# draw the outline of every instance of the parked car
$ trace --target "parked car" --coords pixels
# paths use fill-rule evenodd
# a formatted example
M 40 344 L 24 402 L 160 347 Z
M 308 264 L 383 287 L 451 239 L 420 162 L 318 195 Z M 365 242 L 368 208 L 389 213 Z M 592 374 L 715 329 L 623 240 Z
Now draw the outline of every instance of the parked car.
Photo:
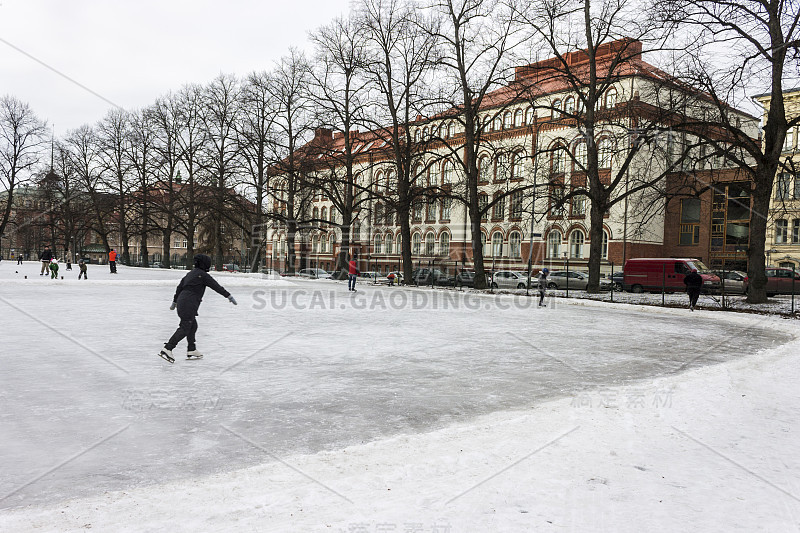
M 624 278 L 624 271 L 615 271 L 610 279 L 614 286 L 614 290 L 621 291 L 623 290 Z
M 624 289 L 636 293 L 640 293 L 646 290 L 659 292 L 663 289 L 667 292 L 681 292 L 685 290 L 683 279 L 692 269 L 696 269 L 703 279 L 703 292 L 717 292 L 720 288 L 720 279 L 715 275 L 698 259 L 656 258 L 639 258 L 626 260 L 624 267 Z
M 301 277 L 312 279 L 331 279 L 331 275 L 323 269 L 315 268 L 306 268 L 299 271 L 297 275 Z
M 589 274 L 579 271 L 551 271 L 548 276 L 547 287 L 553 289 L 563 289 L 586 290 L 589 282 Z M 599 290 L 610 290 L 612 285 L 612 281 L 604 278 L 599 278 Z
M 403 273 L 398 271 L 392 271 L 387 274 L 386 278 L 392 283 L 395 285 L 398 285 L 402 283 L 403 279 Z
M 492 277 L 491 288 L 496 289 L 525 289 L 527 282 L 527 273 L 523 272 L 505 271 L 496 271 Z M 534 275 L 533 277 L 532 275 L 530 288 L 534 288 L 538 285 Z
M 380 272 L 374 271 L 366 271 L 364 272 L 360 272 L 359 277 L 364 278 L 368 278 L 372 280 L 376 280 L 383 277 L 383 276 Z
M 770 267 L 765 269 L 767 280 L 766 291 L 768 296 L 773 296 L 777 294 L 785 294 L 800 293 L 800 272 L 795 272 L 791 269 L 787 268 L 778 268 Z M 744 280 L 745 290 L 745 295 L 749 290 L 749 277 Z
M 162 263 L 158 261 L 157 261 L 149 264 L 149 267 L 152 268 L 162 268 Z
M 721 292 L 724 287 L 724 292 L 727 294 L 745 294 L 745 281 L 748 275 L 744 272 L 738 271 L 721 271 L 717 270 L 712 272 L 719 277 L 721 281 Z
M 475 284 L 475 272 L 467 270 L 461 270 L 455 277 L 455 285 L 459 287 L 469 287 L 474 288 Z
M 438 269 L 420 268 L 422 269 L 415 269 L 412 275 L 413 282 L 419 285 L 425 285 L 454 286 L 456 278 L 448 276 L 448 274 Z
M 239 272 L 241 271 L 239 265 L 235 264 L 223 264 L 222 266 L 222 270 L 224 271 L 235 272 Z

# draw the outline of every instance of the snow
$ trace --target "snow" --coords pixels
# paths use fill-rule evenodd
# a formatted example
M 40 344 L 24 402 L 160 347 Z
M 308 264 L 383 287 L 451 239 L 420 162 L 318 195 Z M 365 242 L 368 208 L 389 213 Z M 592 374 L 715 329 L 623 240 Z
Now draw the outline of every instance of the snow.
M 207 354 L 203 361 L 185 361 L 180 344 L 174 366 L 154 355 L 178 324 L 168 307 L 182 271 L 120 267 L 115 277 L 100 266 L 89 265 L 89 281 L 42 279 L 37 262 L 16 265 L 0 262 L 0 295 L 5 343 L 0 376 L 0 466 L 0 531 L 425 531 L 796 531 L 800 510 L 800 460 L 797 456 L 800 330 L 794 320 L 770 316 L 616 304 L 585 299 L 549 299 L 546 309 L 519 295 L 360 286 L 357 294 L 348 293 L 344 282 L 273 279 L 239 273 L 212 273 L 240 302 L 236 307 L 209 290 L 200 309 L 198 347 Z

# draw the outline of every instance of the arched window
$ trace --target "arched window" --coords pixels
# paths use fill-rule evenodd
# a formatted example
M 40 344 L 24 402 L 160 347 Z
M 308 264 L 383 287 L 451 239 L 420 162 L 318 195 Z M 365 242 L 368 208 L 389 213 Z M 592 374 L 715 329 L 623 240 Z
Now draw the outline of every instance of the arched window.
M 376 234 L 374 238 L 374 253 L 377 254 L 381 254 L 382 252 L 383 237 L 379 234 Z
M 323 207 L 321 210 L 321 213 L 320 218 L 323 220 L 328 220 L 328 214 L 327 207 Z
M 562 103 L 560 99 L 557 99 L 553 102 L 552 107 L 552 111 L 551 115 L 553 119 L 557 119 L 561 117 L 561 107 Z
M 605 100 L 605 108 L 614 108 L 616 104 L 617 100 L 617 90 L 612 87 L 606 91 Z
M 525 112 L 525 123 L 528 125 L 532 125 L 534 121 L 535 116 L 533 107 L 528 107 Z
M 327 251 L 328 236 L 324 234 L 320 236 L 320 253 L 326 253 Z
M 454 173 L 455 169 L 454 165 L 452 161 L 447 160 L 443 164 L 443 172 L 442 181 L 443 185 L 451 184 L 454 179 Z
M 509 239 L 509 256 L 513 258 L 521 258 L 521 233 L 515 231 L 510 234 Z
M 574 230 L 570 235 L 569 241 L 570 249 L 570 257 L 579 259 L 583 257 L 583 247 L 585 239 L 584 234 L 581 230 Z
M 521 153 L 517 153 L 513 155 L 513 163 L 511 175 L 512 179 L 522 179 L 524 176 L 524 158 Z
M 392 235 L 388 232 L 385 236 L 385 240 L 386 254 L 393 254 L 393 244 L 394 240 Z
M 505 218 L 505 208 L 504 210 L 505 199 L 498 199 L 501 194 L 499 191 L 494 194 L 493 201 L 495 201 L 492 210 L 492 216 L 493 220 L 501 220 Z
M 352 240 L 356 241 L 360 240 L 361 236 L 361 225 L 357 218 L 353 225 L 353 229 Z
M 579 141 L 575 146 L 573 169 L 574 171 L 585 172 L 587 165 L 588 161 L 587 156 L 587 144 L 583 141 Z
M 563 145 L 556 145 L 552 148 L 551 157 L 551 172 L 555 174 L 562 173 L 565 171 L 565 166 L 566 152 L 564 149 Z
M 383 219 L 383 208 L 382 204 L 378 203 L 375 207 L 374 218 L 374 223 L 375 225 L 379 225 L 383 224 L 384 220 Z
M 494 131 L 498 131 L 502 130 L 502 126 L 503 122 L 502 121 L 502 117 L 498 115 L 498 116 L 495 117 L 494 122 L 493 129 Z
M 480 159 L 479 166 L 480 181 L 487 181 L 487 182 L 491 180 L 491 160 L 485 156 Z
M 503 121 L 503 125 L 504 129 L 510 129 L 512 126 L 512 114 L 510 111 L 506 111 L 504 115 Z
M 316 236 L 312 236 L 311 248 L 311 252 L 315 254 L 318 252 L 318 237 Z
M 514 116 L 514 127 L 520 127 L 524 125 L 524 115 L 523 110 L 519 109 L 515 111 Z
M 330 221 L 332 225 L 335 225 L 337 222 L 336 215 L 336 211 L 332 208 L 331 207 L 330 216 Z
M 567 117 L 574 115 L 575 111 L 575 99 L 572 95 L 566 98 L 564 106 L 564 112 Z
M 448 138 L 451 137 L 453 137 L 455 134 L 455 124 L 452 120 L 448 125 Z
M 389 170 L 386 175 L 386 190 L 387 194 L 391 194 L 396 191 L 397 186 L 395 174 L 394 170 Z
M 449 256 L 450 250 L 450 236 L 448 232 L 443 232 L 439 238 L 439 254 L 443 256 Z
M 428 128 L 426 126 L 424 129 L 423 127 L 422 137 L 423 141 L 424 141 L 428 140 L 429 136 Z
M 425 255 L 429 256 L 433 256 L 435 252 L 435 236 L 433 232 L 427 232 L 425 239 Z
M 601 139 L 598 146 L 598 156 L 599 168 L 604 169 L 612 168 L 613 143 L 612 139 L 606 137 Z
M 419 142 L 420 140 L 420 131 L 419 129 L 415 129 L 414 134 L 414 142 Z
M 418 231 L 412 235 L 412 255 L 417 255 L 417 256 L 421 255 L 421 235 Z
M 396 249 L 398 254 L 402 254 L 402 234 L 398 233 L 396 237 Z
M 482 232 L 480 236 L 481 248 L 482 251 L 485 251 L 486 247 L 487 238 L 486 234 Z
M 562 238 L 561 233 L 557 230 L 553 230 L 548 234 L 547 241 L 547 257 L 552 258 L 558 258 L 560 255 L 560 249 Z
M 319 218 L 319 211 L 318 207 L 314 207 L 313 209 L 313 213 L 312 218 L 314 219 L 313 224 L 315 226 L 319 224 L 318 220 Z
M 604 230 L 603 233 L 601 252 L 601 258 L 607 260 L 608 258 L 608 249 L 609 237 L 608 232 Z
M 484 192 L 480 192 L 478 196 L 478 206 L 481 213 L 481 218 L 484 222 L 488 216 L 488 212 L 487 208 L 488 204 L 488 194 Z
M 438 182 L 439 176 L 439 168 L 438 163 L 432 163 L 430 166 L 428 171 L 427 186 L 430 187 L 438 185 L 439 181 Z
M 503 236 L 501 232 L 495 232 L 492 236 L 492 257 L 502 257 L 503 240 Z
M 378 172 L 375 177 L 373 185 L 374 186 L 374 190 L 376 194 L 380 194 L 381 193 L 381 189 L 383 177 L 383 174 L 380 172 Z

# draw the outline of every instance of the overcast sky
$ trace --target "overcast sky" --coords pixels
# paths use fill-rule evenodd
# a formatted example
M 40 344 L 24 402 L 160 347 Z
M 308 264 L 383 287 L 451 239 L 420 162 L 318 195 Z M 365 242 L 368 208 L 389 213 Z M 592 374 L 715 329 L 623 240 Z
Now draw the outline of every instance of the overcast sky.
M 10 94 L 29 104 L 37 115 L 55 126 L 56 137 L 85 123 L 94 124 L 115 104 L 127 109 L 139 108 L 154 102 L 156 98 L 189 82 L 206 83 L 222 72 L 242 76 L 255 70 L 267 70 L 293 47 L 309 50 L 307 33 L 347 12 L 349 0 L 297 0 L 287 1 L 219 0 L 0 0 L 0 95 Z

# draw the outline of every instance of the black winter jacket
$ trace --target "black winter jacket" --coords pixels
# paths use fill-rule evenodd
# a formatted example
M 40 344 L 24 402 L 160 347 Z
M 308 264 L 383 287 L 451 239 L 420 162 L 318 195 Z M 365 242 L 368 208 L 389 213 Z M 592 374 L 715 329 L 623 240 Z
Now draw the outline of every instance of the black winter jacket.
M 182 318 L 192 318 L 196 315 L 206 287 L 209 287 L 226 298 L 231 294 L 226 290 L 207 272 L 200 268 L 195 268 L 182 279 L 177 288 L 173 301 L 177 303 L 177 309 L 178 315 Z
M 700 274 L 695 272 L 691 272 L 685 276 L 684 280 L 684 284 L 687 286 L 687 290 L 698 290 L 702 288 L 703 284 L 703 279 Z
M 42 261 L 49 261 L 54 258 L 51 250 L 48 249 L 43 251 L 40 255 L 39 259 Z

